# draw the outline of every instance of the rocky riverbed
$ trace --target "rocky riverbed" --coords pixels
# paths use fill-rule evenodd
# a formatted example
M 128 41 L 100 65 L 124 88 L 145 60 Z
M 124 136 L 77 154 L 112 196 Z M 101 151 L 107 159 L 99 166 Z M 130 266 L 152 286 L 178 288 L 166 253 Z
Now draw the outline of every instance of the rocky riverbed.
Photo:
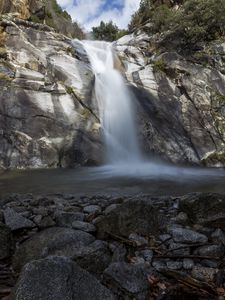
M 105 195 L 81 196 L 71 194 L 51 194 L 47 195 L 17 194 L 2 197 L 0 203 L 0 299 L 33 300 L 53 300 L 64 299 L 73 300 L 144 299 L 224 299 L 225 293 L 224 287 L 225 279 L 224 265 L 225 241 L 225 196 L 217 194 L 206 194 L 194 193 L 179 197 L 153 197 L 149 195 L 116 197 Z

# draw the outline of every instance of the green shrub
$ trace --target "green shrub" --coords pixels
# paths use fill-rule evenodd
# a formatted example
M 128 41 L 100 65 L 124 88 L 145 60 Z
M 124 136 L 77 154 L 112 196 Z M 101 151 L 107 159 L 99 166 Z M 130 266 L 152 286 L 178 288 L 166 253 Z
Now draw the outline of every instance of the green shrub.
M 31 15 L 30 20 L 31 22 L 38 23 L 42 23 L 42 21 L 39 17 L 35 15 Z
M 100 25 L 92 28 L 92 34 L 95 40 L 102 40 L 111 42 L 116 40 L 126 34 L 127 34 L 127 31 L 125 30 L 121 30 L 111 21 L 107 23 L 101 21 Z
M 180 37 L 180 40 L 187 44 L 194 44 L 200 41 L 208 41 L 216 39 L 224 35 L 225 33 L 225 0 L 179 0 L 173 1 L 174 4 L 179 4 L 180 6 L 176 9 L 171 5 L 165 4 L 167 1 L 142 0 L 139 9 L 132 17 L 132 19 L 129 25 L 129 30 L 131 31 L 147 22 L 152 23 L 151 29 L 152 33 L 156 33 L 166 31 L 170 31 L 176 34 Z
M 222 94 L 217 91 L 212 91 L 211 94 L 214 101 L 214 103 L 218 103 L 220 105 L 225 105 L 225 94 Z
M 55 13 L 60 16 L 64 17 L 66 19 L 71 21 L 71 17 L 68 13 L 68 12 L 62 9 L 58 4 L 56 0 L 51 0 L 52 4 L 52 7 Z
M 66 86 L 66 89 L 67 93 L 71 95 L 72 94 L 74 94 L 73 88 L 69 86 Z
M 165 62 L 161 59 L 157 59 L 159 60 L 155 60 L 153 63 L 153 71 L 156 72 L 160 72 L 158 71 L 162 72 L 165 72 L 166 66 Z

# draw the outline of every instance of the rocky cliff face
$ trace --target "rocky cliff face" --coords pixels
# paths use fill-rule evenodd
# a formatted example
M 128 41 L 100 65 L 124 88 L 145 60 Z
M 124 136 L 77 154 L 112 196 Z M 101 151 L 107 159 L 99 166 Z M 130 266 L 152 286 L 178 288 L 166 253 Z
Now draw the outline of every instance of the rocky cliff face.
M 143 31 L 122 38 L 115 43 L 115 48 L 123 62 L 125 75 L 137 97 L 137 106 L 139 118 L 139 129 L 146 152 L 152 152 L 160 155 L 175 162 L 204 163 L 211 166 L 225 166 L 225 73 L 224 69 L 225 49 L 225 44 L 221 42 L 208 45 L 191 55 L 181 55 L 168 47 L 163 49 L 159 44 L 159 37 L 146 35 Z
M 103 158 L 98 111 L 92 94 L 94 77 L 85 52 L 78 41 L 73 46 L 70 39 L 44 24 L 39 24 L 27 21 L 26 2 L 21 0 L 19 8 L 11 7 L 11 11 L 15 9 L 17 18 L 10 13 L 1 17 L 0 29 L 0 168 L 14 168 L 72 166 L 79 164 L 101 163 Z M 139 132 L 140 140 L 146 153 L 156 154 L 173 162 L 197 164 L 202 163 L 212 166 L 225 166 L 224 150 L 225 136 L 225 73 L 224 69 L 225 47 L 223 43 L 214 43 L 198 51 L 193 55 L 181 55 L 175 51 L 158 45 L 159 40 L 154 36 L 150 36 L 141 31 L 122 38 L 113 45 L 122 63 L 120 67 L 136 97 L 137 115 L 139 122 Z M 37 7 L 31 5 L 32 0 L 29 4 L 29 11 L 39 11 Z M 1 11 L 9 3 L 2 1 Z
M 86 57 L 79 45 L 74 50 L 69 39 L 62 35 L 56 33 L 46 25 L 37 24 L 17 19 L 10 19 L 3 16 L 1 24 L 1 34 L 2 42 L 0 66 L 0 161 L 0 168 L 50 167 L 63 166 L 71 166 L 75 164 L 86 164 L 100 161 L 101 156 L 101 145 L 99 137 L 99 125 L 98 120 L 91 108 L 92 96 L 93 75 Z
M 2 0 L 0 4 L 0 10 L 1 14 L 11 13 L 11 16 L 18 17 L 22 19 L 26 19 L 30 17 L 29 4 L 28 0 L 9 0 Z

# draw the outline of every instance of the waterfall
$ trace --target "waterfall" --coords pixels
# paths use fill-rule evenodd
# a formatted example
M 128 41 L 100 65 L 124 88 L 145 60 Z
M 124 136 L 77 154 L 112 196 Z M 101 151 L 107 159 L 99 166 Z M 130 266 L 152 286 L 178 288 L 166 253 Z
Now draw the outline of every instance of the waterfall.
M 141 161 L 141 155 L 138 143 L 134 118 L 132 97 L 120 72 L 114 68 L 114 55 L 111 43 L 100 41 L 83 41 L 83 46 L 85 49 L 89 58 L 95 77 L 95 95 L 98 105 L 101 123 L 103 129 L 106 148 L 106 162 L 113 165 L 126 164 L 133 164 Z

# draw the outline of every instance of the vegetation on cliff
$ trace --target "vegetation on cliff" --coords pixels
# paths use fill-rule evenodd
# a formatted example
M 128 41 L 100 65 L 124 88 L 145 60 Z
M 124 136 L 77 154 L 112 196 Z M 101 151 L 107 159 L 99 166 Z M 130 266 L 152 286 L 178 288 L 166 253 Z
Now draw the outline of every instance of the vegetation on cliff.
M 39 23 L 45 23 L 49 26 L 54 28 L 57 32 L 62 33 L 72 38 L 84 39 L 84 33 L 82 29 L 77 22 L 73 21 L 72 20 L 71 16 L 69 15 L 67 11 L 63 10 L 58 4 L 56 0 L 45 0 L 42 14 L 40 14 L 40 11 L 31 14 L 31 21 Z
M 116 40 L 123 36 L 123 35 L 127 34 L 127 32 L 126 30 L 122 30 L 117 27 L 118 26 L 112 23 L 114 22 L 110 21 L 107 23 L 101 21 L 100 25 L 92 28 L 92 34 L 95 40 L 103 40 L 111 42 Z
M 0 0 L 0 15 L 7 15 L 13 18 L 21 19 L 30 21 L 36 23 L 46 24 L 51 27 L 55 29 L 56 32 L 66 35 L 71 38 L 77 38 L 81 39 L 85 37 L 82 29 L 77 22 L 73 21 L 70 15 L 64 10 L 59 6 L 56 0 Z
M 153 33 L 157 33 L 168 32 L 176 34 L 180 39 L 181 42 L 187 44 L 193 44 L 200 41 L 210 41 L 224 36 L 225 32 L 225 0 L 220 0 L 216 1 L 212 0 L 200 0 L 166 1 L 142 0 L 139 9 L 132 17 L 132 19 L 129 25 L 129 29 L 131 32 L 149 21 L 152 26 L 148 29 Z

